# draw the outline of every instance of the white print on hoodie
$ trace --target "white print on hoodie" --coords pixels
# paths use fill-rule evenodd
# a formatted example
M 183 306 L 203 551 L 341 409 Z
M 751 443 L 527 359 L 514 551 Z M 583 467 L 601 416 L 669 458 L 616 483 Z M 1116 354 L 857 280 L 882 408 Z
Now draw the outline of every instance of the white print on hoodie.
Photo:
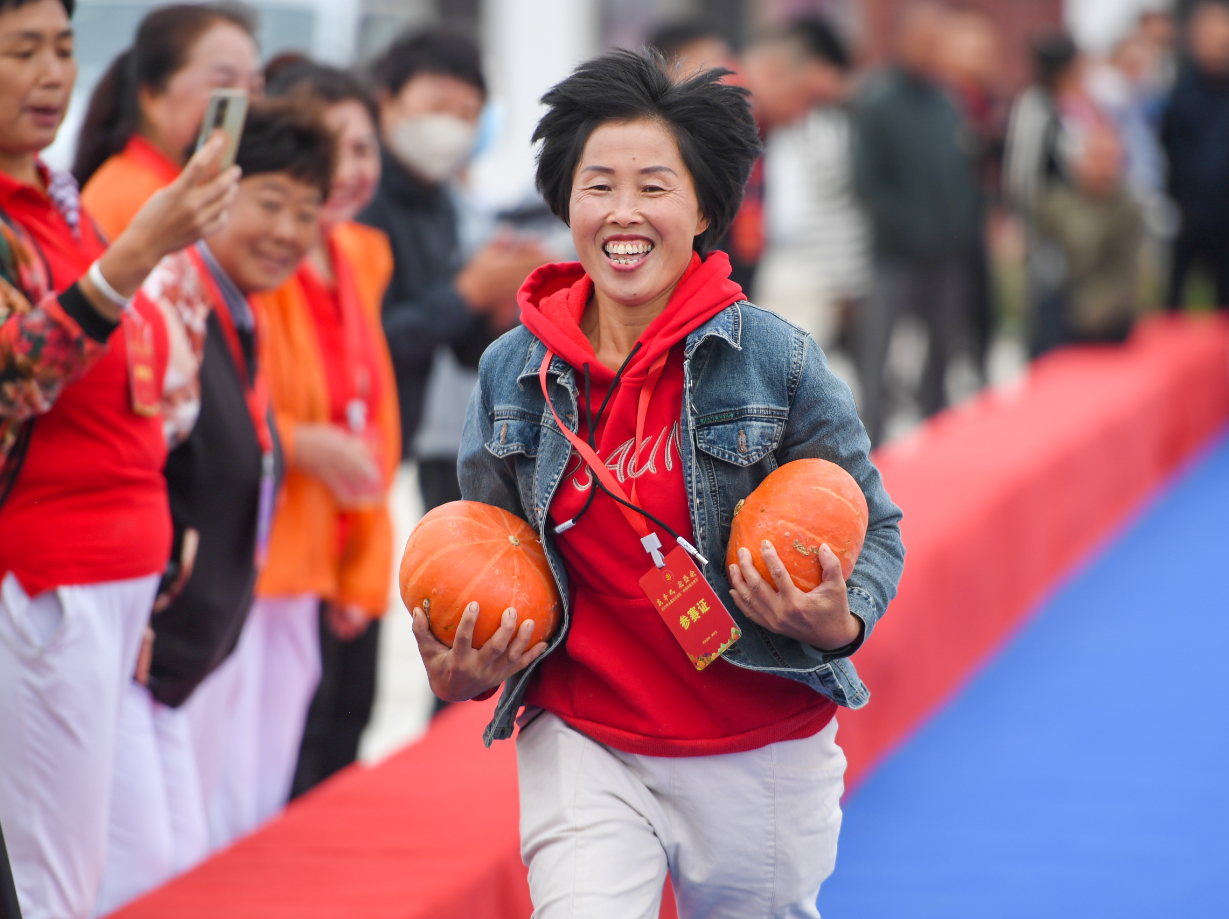
M 659 456 L 666 471 L 673 471 L 675 462 L 681 463 L 680 424 L 676 421 L 668 429 L 664 427 L 656 437 L 647 436 L 634 457 L 634 437 L 628 439 L 611 452 L 605 459 L 606 465 L 621 485 L 630 479 L 637 479 L 643 475 L 658 473 Z M 577 452 L 573 449 L 564 477 L 571 477 L 573 487 L 579 491 L 587 491 L 593 484 L 592 472 Z M 645 450 L 648 450 L 648 459 L 644 461 Z

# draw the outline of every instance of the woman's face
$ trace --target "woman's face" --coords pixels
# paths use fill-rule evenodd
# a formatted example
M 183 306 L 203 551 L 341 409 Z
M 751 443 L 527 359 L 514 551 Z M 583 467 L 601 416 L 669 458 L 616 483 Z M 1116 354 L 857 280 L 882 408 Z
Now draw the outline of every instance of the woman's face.
M 585 146 L 573 180 L 570 208 L 572 237 L 581 262 L 600 296 L 627 307 L 640 306 L 660 298 L 667 299 L 691 260 L 694 238 L 708 228 L 708 221 L 701 212 L 692 179 L 669 129 L 657 121 L 643 119 L 630 122 L 603 124 L 593 131 Z
M 159 92 L 143 86 L 139 93 L 143 133 L 168 154 L 181 159 L 195 141 L 212 92 L 216 89 L 243 89 L 255 95 L 263 89 L 258 50 L 251 36 L 233 23 L 219 22 L 206 30 L 191 47 L 185 65 L 170 77 L 165 88 Z
M 208 245 L 221 266 L 244 294 L 250 294 L 276 288 L 289 278 L 316 238 L 321 200 L 320 189 L 280 172 L 258 174 L 240 181 L 234 203 L 230 206 L 226 226 L 208 239 Z
M 13 157 L 35 154 L 52 143 L 65 114 L 77 72 L 71 23 L 60 0 L 36 0 L 19 7 L 6 9 L 0 15 L 0 152 Z
M 377 132 L 367 108 L 357 101 L 349 100 L 332 105 L 325 113 L 325 122 L 337 138 L 337 165 L 330 196 L 320 212 L 321 223 L 326 228 L 354 218 L 373 197 L 380 175 L 380 159 Z

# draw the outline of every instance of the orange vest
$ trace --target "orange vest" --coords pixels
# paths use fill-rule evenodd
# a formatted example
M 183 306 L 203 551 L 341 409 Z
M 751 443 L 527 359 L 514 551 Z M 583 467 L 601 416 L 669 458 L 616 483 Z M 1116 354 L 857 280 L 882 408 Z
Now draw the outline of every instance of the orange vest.
M 125 230 L 135 215 L 154 193 L 172 182 L 179 174 L 181 168 L 140 134 L 133 134 L 123 151 L 108 158 L 86 184 L 82 192 L 82 203 L 108 239 L 114 240 Z
M 341 510 L 329 489 L 318 479 L 294 469 L 294 427 L 302 423 L 331 423 L 330 399 L 323 361 L 307 296 L 296 274 L 279 289 L 251 297 L 259 321 L 260 364 L 268 382 L 278 430 L 286 453 L 287 473 L 271 532 L 268 559 L 256 585 L 257 596 L 272 597 L 311 592 L 338 603 L 359 605 L 375 617 L 387 608 L 393 554 L 391 521 L 385 503 L 358 510 Z M 371 423 L 378 425 L 383 447 L 383 471 L 390 486 L 401 458 L 401 441 L 396 386 L 381 322 L 382 297 L 392 274 L 392 252 L 383 232 L 355 223 L 345 223 L 332 230 L 333 250 L 351 266 L 364 316 L 376 347 L 381 387 Z

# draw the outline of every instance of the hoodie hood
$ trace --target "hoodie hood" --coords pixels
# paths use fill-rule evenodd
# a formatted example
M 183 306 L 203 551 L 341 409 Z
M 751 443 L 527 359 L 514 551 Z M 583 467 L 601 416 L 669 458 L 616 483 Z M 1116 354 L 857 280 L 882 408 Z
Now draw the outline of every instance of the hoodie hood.
M 522 323 L 548 348 L 578 371 L 588 362 L 592 379 L 606 384 L 613 380 L 615 373 L 597 361 L 592 345 L 578 326 L 593 291 L 593 283 L 579 262 L 544 265 L 530 275 L 518 293 Z M 721 311 L 745 298 L 740 286 L 728 278 L 732 268 L 725 252 L 714 251 L 703 260 L 695 253 L 661 314 L 652 322 L 639 339 L 642 346 L 624 373 L 629 382 L 645 376 L 654 360 Z

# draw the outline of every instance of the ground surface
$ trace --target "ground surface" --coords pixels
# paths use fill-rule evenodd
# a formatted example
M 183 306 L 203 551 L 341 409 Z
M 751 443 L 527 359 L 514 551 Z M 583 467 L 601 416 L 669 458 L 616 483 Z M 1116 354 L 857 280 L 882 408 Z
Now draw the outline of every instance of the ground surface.
M 1013 919 L 1017 917 L 1229 917 L 1229 782 L 1225 766 L 1229 751 L 1229 439 L 1223 436 L 1122 529 L 1104 549 L 1057 589 L 1035 617 L 956 699 L 878 769 L 848 800 L 836 873 L 820 895 L 824 919 Z

